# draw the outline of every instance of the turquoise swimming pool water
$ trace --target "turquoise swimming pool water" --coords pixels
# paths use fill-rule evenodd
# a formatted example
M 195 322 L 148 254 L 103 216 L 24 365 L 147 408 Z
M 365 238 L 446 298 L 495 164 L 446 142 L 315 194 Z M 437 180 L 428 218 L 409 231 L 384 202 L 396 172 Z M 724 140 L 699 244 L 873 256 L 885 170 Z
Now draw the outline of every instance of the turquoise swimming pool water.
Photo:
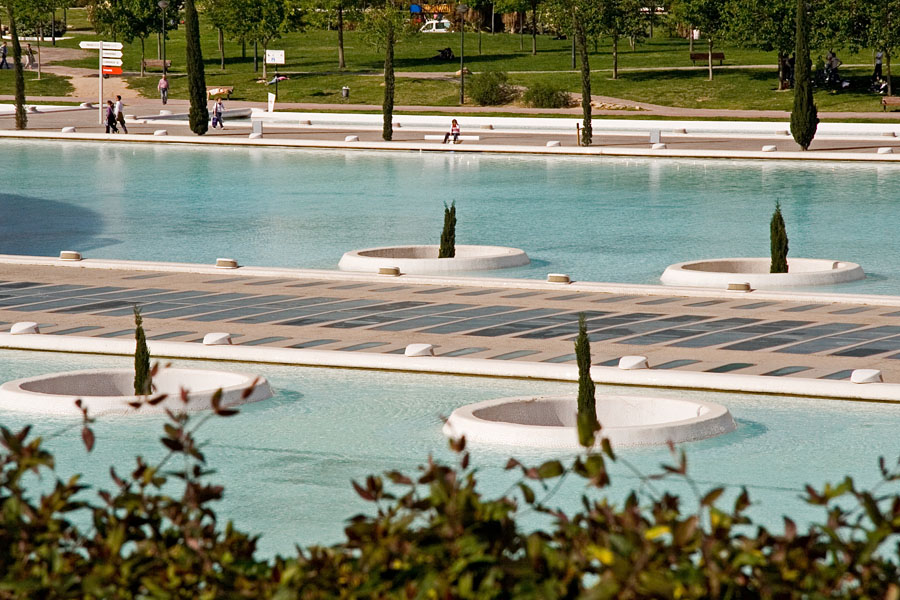
M 861 263 L 869 275 L 867 281 L 839 286 L 840 291 L 900 294 L 900 236 L 894 235 L 900 211 L 900 165 L 811 164 L 752 161 L 709 161 L 499 156 L 355 151 L 351 152 L 142 145 L 0 141 L 0 253 L 54 255 L 63 249 L 79 250 L 92 257 L 210 263 L 220 256 L 236 257 L 242 264 L 333 269 L 344 251 L 371 246 L 438 242 L 442 221 L 442 203 L 458 204 L 457 242 L 516 246 L 525 249 L 534 261 L 530 267 L 502 271 L 503 276 L 542 278 L 549 272 L 564 272 L 583 280 L 654 283 L 667 265 L 684 260 L 730 256 L 765 256 L 768 252 L 768 223 L 776 201 L 782 202 L 793 256 L 830 258 Z
M 535 393 L 566 393 L 574 391 L 574 384 L 255 365 L 178 361 L 177 366 L 190 364 L 260 373 L 269 379 L 277 393 L 272 399 L 244 407 L 238 417 L 211 420 L 201 432 L 210 466 L 218 471 L 213 479 L 226 485 L 226 497 L 217 509 L 223 519 L 233 519 L 240 528 L 262 534 L 261 554 L 291 553 L 294 543 L 332 543 L 340 539 L 345 520 L 368 507 L 353 492 L 349 480 L 393 468 L 410 473 L 432 453 L 439 458 L 450 458 L 441 430 L 441 417 L 463 404 L 494 397 Z M 900 424 L 900 410 L 890 405 L 764 396 L 662 391 L 653 393 L 700 398 L 726 404 L 739 423 L 738 431 L 714 439 L 685 445 L 692 474 L 702 490 L 725 484 L 727 503 L 746 485 L 755 503 L 750 514 L 773 528 L 781 528 L 781 515 L 789 514 L 801 523 L 823 518 L 820 512 L 801 503 L 798 498 L 807 482 L 818 486 L 851 473 L 864 486 L 877 482 L 877 458 L 883 454 L 891 465 L 897 457 L 896 433 Z M 108 468 L 112 463 L 123 471 L 134 465 L 132 457 L 141 454 L 150 461 L 161 459 L 161 417 L 101 417 L 95 427 L 98 441 L 93 453 L 85 454 L 77 428 L 47 442 L 55 451 L 60 475 L 83 473 L 89 484 L 110 487 Z M 0 381 L 54 371 L 128 365 L 128 358 L 0 351 Z M 498 495 L 509 487 L 510 477 L 501 467 L 512 454 L 534 464 L 559 454 L 515 451 L 501 447 L 470 446 L 484 492 Z M 47 435 L 79 421 L 0 411 L 0 424 L 14 429 L 31 422 L 39 434 Z M 639 449 L 622 453 L 644 473 L 656 472 L 659 464 L 670 460 L 666 449 Z M 610 496 L 620 500 L 639 484 L 633 475 L 617 464 Z M 571 479 L 553 499 L 562 508 L 576 509 L 583 488 Z M 681 493 L 690 508 L 692 494 L 684 483 L 673 482 L 660 486 Z M 617 394 L 648 394 L 648 390 L 601 388 Z M 897 494 L 899 485 L 881 488 L 881 492 Z M 536 525 L 533 515 L 525 523 Z

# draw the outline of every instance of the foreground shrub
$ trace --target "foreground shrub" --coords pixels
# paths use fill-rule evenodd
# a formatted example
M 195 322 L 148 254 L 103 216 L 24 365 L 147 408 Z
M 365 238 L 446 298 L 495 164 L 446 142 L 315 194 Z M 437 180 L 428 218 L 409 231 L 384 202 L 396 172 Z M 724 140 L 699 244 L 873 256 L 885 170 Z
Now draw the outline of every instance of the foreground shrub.
M 0 427 L 0 598 L 772 598 L 898 598 L 897 535 L 900 531 L 900 499 L 894 491 L 900 476 L 881 461 L 882 482 L 872 492 L 857 487 L 852 478 L 819 491 L 806 486 L 805 501 L 822 507 L 827 522 L 802 531 L 786 516 L 783 534 L 755 526 L 746 513 L 751 501 L 745 489 L 728 508 L 719 502 L 723 487 L 701 493 L 689 477 L 683 452 L 657 475 L 641 476 L 641 496 L 633 491 L 621 505 L 615 505 L 601 493 L 609 484 L 608 462 L 620 460 L 606 442 L 602 452 L 576 456 L 568 467 L 555 460 L 530 468 L 511 458 L 506 469 L 518 473 L 518 481 L 502 496 L 487 499 L 478 490 L 476 473 L 462 440 L 450 442 L 459 462 L 453 467 L 430 460 L 413 475 L 394 471 L 353 484 L 357 493 L 372 504 L 371 514 L 351 517 L 344 541 L 333 546 L 298 549 L 296 557 L 259 560 L 254 556 L 257 538 L 220 524 L 211 504 L 223 496 L 223 487 L 208 483 L 209 471 L 195 434 L 207 418 L 171 413 L 161 441 L 169 453 L 155 466 L 139 458 L 131 474 L 111 473 L 114 489 L 91 501 L 77 477 L 58 479 L 53 457 L 27 427 L 16 433 Z M 553 490 L 565 477 L 582 479 L 585 485 L 580 512 L 567 515 L 553 508 Z M 666 477 L 685 478 L 696 491 L 697 511 L 685 510 L 679 497 L 657 490 L 653 482 Z M 552 525 L 536 532 L 519 526 L 521 514 L 544 513 Z M 94 443 L 87 414 L 81 436 Z M 214 404 L 216 414 L 227 417 L 237 412 Z M 42 477 L 39 490 L 24 487 L 38 483 L 29 471 Z M 83 530 L 75 522 L 92 523 Z
M 466 91 L 469 98 L 476 104 L 484 106 L 490 106 L 506 104 L 514 99 L 517 91 L 508 83 L 508 77 L 505 72 L 497 71 L 486 71 L 481 73 L 475 74 L 468 78 L 466 84 Z
M 523 100 L 526 105 L 537 108 L 564 108 L 569 107 L 572 103 L 571 95 L 566 91 L 558 86 L 550 83 L 538 82 L 528 88 L 523 97 Z

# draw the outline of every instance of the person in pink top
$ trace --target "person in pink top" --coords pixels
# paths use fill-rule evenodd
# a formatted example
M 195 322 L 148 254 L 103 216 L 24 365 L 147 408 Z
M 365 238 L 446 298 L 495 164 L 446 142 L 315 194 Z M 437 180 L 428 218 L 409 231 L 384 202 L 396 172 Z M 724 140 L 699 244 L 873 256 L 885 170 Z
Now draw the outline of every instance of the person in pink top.
M 451 135 L 453 138 L 453 143 L 458 143 L 458 139 L 460 134 L 460 128 L 456 119 L 452 119 L 450 132 L 446 133 L 444 138 L 443 143 L 447 143 Z
M 164 74 L 158 84 L 158 90 L 161 96 L 162 102 L 163 105 L 167 104 L 167 100 L 169 87 L 169 83 L 165 74 Z

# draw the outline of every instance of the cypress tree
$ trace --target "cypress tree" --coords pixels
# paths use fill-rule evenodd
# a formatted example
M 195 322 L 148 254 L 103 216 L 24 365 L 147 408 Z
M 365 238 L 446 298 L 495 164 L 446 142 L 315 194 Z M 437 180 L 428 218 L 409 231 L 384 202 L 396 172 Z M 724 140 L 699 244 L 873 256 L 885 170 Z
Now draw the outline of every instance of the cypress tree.
M 134 308 L 135 330 L 135 340 L 136 344 L 135 348 L 134 365 L 135 374 L 134 381 L 134 387 L 135 395 L 147 395 L 151 393 L 152 385 L 150 363 L 150 355 L 142 325 L 142 319 L 139 308 L 135 304 Z
M 455 257 L 455 230 L 456 224 L 455 201 L 449 207 L 444 203 L 445 212 L 444 213 L 444 223 L 440 241 L 439 255 L 438 258 L 451 258 Z
M 575 350 L 579 376 L 579 384 L 577 402 L 577 424 L 579 443 L 588 449 L 594 445 L 595 433 L 601 428 L 596 416 L 595 391 L 595 386 L 590 374 L 591 362 L 591 355 L 589 338 L 586 331 L 585 316 L 582 312 L 579 316 L 579 329 L 575 344 Z
M 573 26 L 576 46 L 578 47 L 580 56 L 582 87 L 582 99 L 583 121 L 581 133 L 581 145 L 588 146 L 592 144 L 592 130 L 591 113 L 592 109 L 591 100 L 591 76 L 584 24 L 576 0 L 573 4 Z
M 771 260 L 770 273 L 788 273 L 788 268 L 787 258 L 789 246 L 785 225 L 780 208 L 780 203 L 776 203 L 776 207 L 770 222 L 770 238 Z
M 186 66 L 190 99 L 189 122 L 190 128 L 196 135 L 202 135 L 207 132 L 209 123 L 209 115 L 206 103 L 205 73 L 200 42 L 199 22 L 194 0 L 185 0 L 184 13 L 186 44 Z
M 22 50 L 18 35 L 13 2 L 7 2 L 7 10 L 10 34 L 12 39 L 13 51 L 13 57 L 15 68 L 15 121 L 16 129 L 21 130 L 26 128 L 27 124 L 27 117 L 25 109 L 25 90 L 24 69 L 22 63 Z
M 394 48 L 396 37 L 392 0 L 386 0 L 384 25 L 385 43 L 384 77 L 385 87 L 383 103 L 383 140 L 392 141 L 392 116 L 394 104 L 395 81 L 394 68 Z
M 798 0 L 796 18 L 795 73 L 795 83 L 793 109 L 791 116 L 791 131 L 794 139 L 803 151 L 807 150 L 815 135 L 818 122 L 817 111 L 813 98 L 811 64 L 809 45 L 809 30 L 806 0 Z

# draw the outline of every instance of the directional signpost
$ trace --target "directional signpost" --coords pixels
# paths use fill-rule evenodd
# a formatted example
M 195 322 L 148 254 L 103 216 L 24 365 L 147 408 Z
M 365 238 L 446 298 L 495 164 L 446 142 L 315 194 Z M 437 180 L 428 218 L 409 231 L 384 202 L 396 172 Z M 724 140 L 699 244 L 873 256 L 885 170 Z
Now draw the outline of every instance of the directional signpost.
M 122 74 L 122 52 L 123 44 L 119 42 L 93 41 L 84 41 L 79 44 L 81 49 L 99 50 L 99 120 L 100 124 L 104 124 L 104 112 L 103 87 L 104 75 L 115 74 L 119 75 Z

